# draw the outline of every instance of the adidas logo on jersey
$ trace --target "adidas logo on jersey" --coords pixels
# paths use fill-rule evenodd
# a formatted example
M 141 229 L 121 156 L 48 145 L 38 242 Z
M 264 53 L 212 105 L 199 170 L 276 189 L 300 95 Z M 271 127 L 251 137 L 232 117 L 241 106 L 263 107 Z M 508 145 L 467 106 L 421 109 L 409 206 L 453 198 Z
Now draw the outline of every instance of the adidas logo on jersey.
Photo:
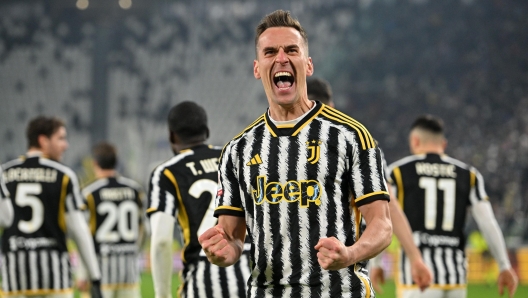
M 246 165 L 248 166 L 262 164 L 262 161 L 259 155 L 260 154 L 256 154 Z

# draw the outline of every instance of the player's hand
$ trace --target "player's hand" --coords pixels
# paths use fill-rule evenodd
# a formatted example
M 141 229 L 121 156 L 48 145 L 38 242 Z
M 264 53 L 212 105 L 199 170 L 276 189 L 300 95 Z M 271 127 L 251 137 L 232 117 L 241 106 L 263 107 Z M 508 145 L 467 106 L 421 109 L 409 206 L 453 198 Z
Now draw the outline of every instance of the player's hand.
M 344 244 L 334 237 L 320 239 L 315 248 L 318 252 L 317 255 L 319 263 L 323 269 L 328 270 L 338 270 L 349 266 L 350 262 L 352 258 L 348 249 Z
M 411 272 L 412 278 L 415 283 L 420 289 L 422 291 L 429 287 L 432 281 L 432 274 L 431 270 L 427 267 L 421 258 L 418 258 L 420 259 L 413 262 L 412 261 L 411 268 Z
M 502 296 L 504 292 L 504 288 L 505 286 L 508 290 L 509 295 L 508 297 L 512 298 L 514 295 L 516 291 L 518 284 L 518 280 L 517 276 L 511 267 L 510 269 L 501 271 L 498 278 L 498 283 L 499 295 Z
M 385 284 L 384 272 L 382 268 L 380 267 L 372 267 L 370 271 L 370 278 L 373 286 L 376 293 L 382 294 L 383 292 L 381 285 Z
M 101 287 L 100 280 L 93 280 L 91 286 L 90 290 L 90 294 L 91 298 L 103 298 L 101 290 Z
M 209 261 L 213 264 L 224 267 L 234 264 L 238 260 L 238 256 L 236 250 L 230 243 L 229 239 L 221 225 L 217 225 L 207 230 L 203 234 L 199 236 L 198 240 L 202 247 Z
M 78 279 L 76 282 L 76 286 L 79 291 L 84 292 L 88 291 L 89 287 L 89 284 L 87 280 L 83 279 Z

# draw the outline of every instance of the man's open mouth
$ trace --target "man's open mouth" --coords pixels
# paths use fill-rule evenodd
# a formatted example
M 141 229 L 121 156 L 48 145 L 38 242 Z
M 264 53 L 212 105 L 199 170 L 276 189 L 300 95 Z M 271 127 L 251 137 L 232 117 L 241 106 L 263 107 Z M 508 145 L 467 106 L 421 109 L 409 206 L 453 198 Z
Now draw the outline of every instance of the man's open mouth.
M 273 80 L 275 85 L 279 88 L 281 89 L 286 88 L 288 88 L 292 86 L 294 82 L 294 77 L 291 73 L 287 72 L 277 72 L 274 76 Z

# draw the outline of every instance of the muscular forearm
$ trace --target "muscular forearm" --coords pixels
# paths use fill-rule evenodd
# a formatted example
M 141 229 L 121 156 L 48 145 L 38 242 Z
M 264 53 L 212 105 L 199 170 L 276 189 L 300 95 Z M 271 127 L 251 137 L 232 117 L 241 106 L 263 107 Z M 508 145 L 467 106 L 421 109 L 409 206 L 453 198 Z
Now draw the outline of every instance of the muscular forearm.
M 349 265 L 365 260 L 369 259 L 377 255 L 385 249 L 391 242 L 392 230 L 390 221 L 376 220 L 368 224 L 366 229 L 358 241 L 353 245 L 347 248 L 351 255 L 352 259 Z
M 360 207 L 360 211 L 364 216 L 366 223 L 366 228 L 364 232 L 354 245 L 347 248 L 348 249 L 352 259 L 349 265 L 371 258 L 377 255 L 387 247 L 391 243 L 392 231 L 392 226 L 389 211 L 388 203 L 385 201 L 376 201 L 367 205 Z

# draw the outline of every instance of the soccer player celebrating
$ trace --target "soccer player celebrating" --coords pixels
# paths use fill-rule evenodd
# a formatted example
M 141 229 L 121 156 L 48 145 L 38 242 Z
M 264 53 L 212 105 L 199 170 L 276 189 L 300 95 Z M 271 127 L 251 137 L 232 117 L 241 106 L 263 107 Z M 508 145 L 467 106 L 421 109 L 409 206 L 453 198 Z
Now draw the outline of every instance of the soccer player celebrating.
M 170 143 L 175 156 L 155 168 L 150 177 L 147 212 L 150 217 L 152 231 L 151 242 L 151 251 L 152 271 L 156 297 L 171 297 L 172 247 L 174 225 L 176 218 L 183 237 L 182 261 L 184 266 L 181 278 L 182 283 L 178 295 L 183 298 L 222 298 L 245 297 L 247 280 L 249 276 L 249 261 L 246 252 L 234 267 L 224 268 L 210 264 L 198 241 L 199 235 L 216 224 L 218 220 L 213 216 L 214 208 L 214 198 L 217 193 L 218 161 L 222 149 L 204 144 L 209 135 L 206 111 L 194 102 L 185 101 L 173 107 L 169 112 L 168 121 Z
M 247 229 L 251 244 L 252 273 L 248 285 L 249 297 L 374 297 L 366 268 L 366 261 L 380 252 L 390 243 L 392 233 L 388 203 L 389 197 L 383 175 L 381 154 L 368 130 L 360 123 L 337 110 L 307 99 L 306 77 L 312 75 L 314 68 L 308 53 L 308 42 L 306 33 L 298 21 L 285 11 L 279 10 L 264 17 L 257 28 L 254 76 L 262 81 L 269 105 L 268 110 L 225 146 L 220 162 L 220 184 L 215 212 L 219 219 L 219 224 L 203 233 L 199 239 L 208 258 L 212 263 L 222 266 L 230 266 L 238 260 L 241 254 Z M 363 217 L 367 222 L 366 230 L 362 231 L 359 225 Z
M 4 297 L 24 297 L 34 295 L 45 297 L 73 297 L 71 270 L 66 242 L 66 232 L 76 243 L 81 256 L 85 262 L 92 282 L 91 291 L 92 297 L 101 297 L 100 286 L 100 271 L 96 259 L 93 241 L 81 210 L 82 202 L 77 176 L 71 169 L 60 163 L 62 156 L 68 145 L 65 125 L 59 118 L 39 116 L 29 122 L 26 132 L 29 148 L 27 154 L 3 165 L 5 182 L 8 190 L 13 199 L 14 219 L 12 225 L 4 230 L 1 249 L 4 256 L 2 261 L 3 291 Z
M 498 282 L 500 295 L 506 286 L 510 297 L 514 295 L 517 285 L 517 277 L 510 265 L 502 233 L 497 223 L 485 190 L 483 177 L 477 169 L 444 154 L 447 142 L 445 138 L 442 120 L 429 114 L 417 118 L 412 125 L 409 137 L 409 143 L 412 156 L 408 156 L 389 165 L 389 183 L 395 187 L 394 192 L 408 219 L 414 235 L 415 242 L 419 247 L 426 264 L 433 270 L 433 281 L 430 288 L 422 292 L 411 282 L 409 258 L 404 254 L 400 257 L 398 286 L 401 297 L 410 298 L 432 298 L 441 297 L 464 298 L 467 292 L 467 275 L 464 228 L 466 220 L 467 208 L 471 207 L 472 214 L 487 242 L 493 255 L 499 264 L 500 271 Z

